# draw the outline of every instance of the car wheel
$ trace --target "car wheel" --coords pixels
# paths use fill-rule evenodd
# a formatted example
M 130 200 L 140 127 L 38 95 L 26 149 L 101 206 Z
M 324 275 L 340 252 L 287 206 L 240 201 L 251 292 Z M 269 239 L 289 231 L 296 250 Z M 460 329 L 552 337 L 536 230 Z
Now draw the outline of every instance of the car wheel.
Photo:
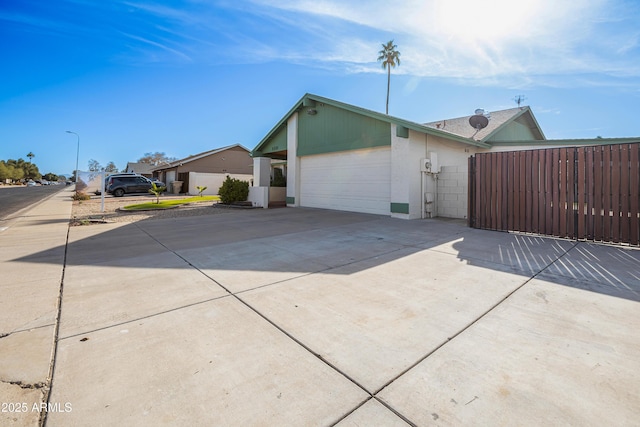
M 113 193 L 114 196 L 117 197 L 122 197 L 124 194 L 124 190 L 120 188 L 117 188 Z

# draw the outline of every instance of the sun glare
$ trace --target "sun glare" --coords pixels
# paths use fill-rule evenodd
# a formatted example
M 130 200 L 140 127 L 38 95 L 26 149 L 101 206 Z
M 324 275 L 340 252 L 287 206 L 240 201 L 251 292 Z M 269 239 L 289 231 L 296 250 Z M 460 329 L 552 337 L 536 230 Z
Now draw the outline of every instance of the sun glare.
M 442 36 L 465 42 L 474 42 L 482 40 L 496 44 L 507 41 L 509 37 L 515 37 L 525 26 L 530 25 L 538 5 L 542 3 L 537 0 L 489 0 L 485 1 L 473 0 L 444 0 L 438 2 L 435 12 L 435 24 Z

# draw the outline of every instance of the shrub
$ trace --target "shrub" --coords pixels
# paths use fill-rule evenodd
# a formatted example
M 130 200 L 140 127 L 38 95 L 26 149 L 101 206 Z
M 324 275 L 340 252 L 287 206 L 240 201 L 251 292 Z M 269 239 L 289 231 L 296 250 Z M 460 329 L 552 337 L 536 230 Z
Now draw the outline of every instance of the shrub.
M 276 168 L 272 171 L 274 171 L 274 175 L 271 181 L 270 185 L 273 187 L 286 187 L 286 178 L 283 174 L 283 172 L 280 168 Z
M 222 203 L 228 204 L 241 201 L 246 201 L 249 193 L 249 184 L 247 181 L 243 181 L 227 176 L 225 180 L 222 185 L 218 191 L 218 194 L 220 198 Z
M 75 192 L 73 196 L 73 200 L 80 201 L 86 200 L 90 200 L 90 196 L 88 194 L 81 192 Z

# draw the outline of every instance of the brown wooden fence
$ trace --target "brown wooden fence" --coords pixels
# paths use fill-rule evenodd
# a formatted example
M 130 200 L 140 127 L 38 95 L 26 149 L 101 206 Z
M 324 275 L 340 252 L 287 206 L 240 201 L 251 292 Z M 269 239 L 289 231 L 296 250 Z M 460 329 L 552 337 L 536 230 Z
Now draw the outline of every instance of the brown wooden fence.
M 495 230 L 519 231 L 568 238 L 640 245 L 640 143 L 627 144 L 545 149 L 508 152 L 481 153 L 469 158 L 468 222 L 471 227 Z

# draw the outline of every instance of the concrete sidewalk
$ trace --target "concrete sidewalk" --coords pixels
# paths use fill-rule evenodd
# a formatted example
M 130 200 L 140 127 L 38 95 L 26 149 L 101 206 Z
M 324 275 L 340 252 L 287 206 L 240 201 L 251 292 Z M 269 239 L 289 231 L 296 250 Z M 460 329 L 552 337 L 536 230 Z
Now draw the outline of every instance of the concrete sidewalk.
M 640 401 L 640 250 L 470 229 L 455 220 L 402 221 L 379 216 L 311 209 L 235 210 L 227 214 L 69 228 L 57 349 L 46 426 L 92 425 L 340 425 L 638 425 Z M 2 402 L 35 402 L 46 385 L 55 328 L 56 300 L 60 286 L 70 203 L 56 196 L 38 208 L 54 213 L 51 217 L 30 216 L 0 235 L 4 262 L 3 295 L 0 333 L 11 334 L 0 339 Z M 38 412 L 0 414 L 0 424 L 28 425 L 38 418 Z
M 0 425 L 37 425 L 42 414 L 40 405 L 46 398 L 49 383 L 58 308 L 58 301 L 63 274 L 66 243 L 72 204 L 71 200 L 72 188 L 65 188 L 34 207 L 13 215 L 11 220 L 3 222 L 3 229 L 0 233 L 0 367 Z

